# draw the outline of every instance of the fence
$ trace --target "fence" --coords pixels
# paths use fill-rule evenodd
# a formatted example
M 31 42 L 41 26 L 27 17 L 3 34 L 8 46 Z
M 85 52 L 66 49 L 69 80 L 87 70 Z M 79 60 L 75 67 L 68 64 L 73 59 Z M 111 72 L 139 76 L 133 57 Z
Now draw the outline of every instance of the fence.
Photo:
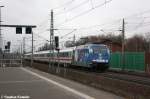
M 17 66 L 22 66 L 22 56 L 20 54 L 6 53 L 0 53 L 0 67 L 5 67 L 12 66 L 10 67 Z
M 10 66 L 8 67 L 18 66 L 22 66 L 22 60 L 20 59 L 0 59 L 0 67 L 7 67 Z
M 115 52 L 117 53 L 112 53 L 111 56 L 110 64 L 109 64 L 111 69 L 119 69 L 123 70 L 124 68 L 124 70 L 133 71 L 145 71 L 145 53 L 143 52 L 125 52 L 123 61 L 122 58 L 122 54 L 119 52 Z

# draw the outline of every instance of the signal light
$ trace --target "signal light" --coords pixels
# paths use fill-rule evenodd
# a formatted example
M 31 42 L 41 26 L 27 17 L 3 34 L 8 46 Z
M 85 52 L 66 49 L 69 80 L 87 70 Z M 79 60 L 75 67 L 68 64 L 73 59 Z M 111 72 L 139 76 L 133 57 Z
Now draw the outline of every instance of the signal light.
M 26 27 L 26 34 L 32 34 L 32 28 L 30 27 Z
M 59 37 L 57 36 L 55 36 L 55 43 L 56 49 L 59 48 Z
M 11 42 L 9 41 L 8 40 L 7 45 L 8 49 L 10 49 Z
M 16 34 L 22 34 L 22 27 L 16 27 Z
M 6 46 L 5 44 L 5 50 L 9 49 L 8 48 L 7 44 Z

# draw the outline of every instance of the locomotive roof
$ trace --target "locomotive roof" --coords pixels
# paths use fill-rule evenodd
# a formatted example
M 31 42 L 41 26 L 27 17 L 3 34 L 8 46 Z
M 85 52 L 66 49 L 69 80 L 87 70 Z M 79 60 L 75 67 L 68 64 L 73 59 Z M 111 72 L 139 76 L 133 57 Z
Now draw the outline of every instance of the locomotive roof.
M 98 46 L 108 46 L 104 44 L 86 44 L 84 45 L 77 46 L 77 49 L 85 48 L 89 48 L 91 46 L 95 46 L 93 45 Z

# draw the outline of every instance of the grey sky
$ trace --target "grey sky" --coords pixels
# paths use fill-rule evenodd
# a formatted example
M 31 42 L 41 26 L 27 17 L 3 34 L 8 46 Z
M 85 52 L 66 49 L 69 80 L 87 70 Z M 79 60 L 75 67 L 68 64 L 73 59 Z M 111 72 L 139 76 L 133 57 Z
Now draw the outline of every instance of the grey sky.
M 48 39 L 49 39 L 49 31 L 46 30 L 49 29 L 50 10 L 53 8 L 58 7 L 61 5 L 65 4 L 66 2 L 70 2 L 70 3 L 57 9 L 54 9 L 54 17 L 55 27 L 64 29 L 65 28 L 76 28 L 91 27 L 89 28 L 75 31 L 75 32 L 69 35 L 65 39 L 72 37 L 74 33 L 75 34 L 76 34 L 77 39 L 78 38 L 82 36 L 93 35 L 103 34 L 105 33 L 99 30 L 103 29 L 106 32 L 112 32 L 118 34 L 120 33 L 117 30 L 121 28 L 121 19 L 125 17 L 126 25 L 126 36 L 129 37 L 136 33 L 140 33 L 149 32 L 149 26 L 147 26 L 147 22 L 150 22 L 150 18 L 143 18 L 146 17 L 150 17 L 150 0 L 113 0 L 107 4 L 98 8 L 92 10 L 88 13 L 76 18 L 74 17 L 96 6 L 105 2 L 105 0 L 3 0 L 0 4 L 5 6 L 2 10 L 2 16 L 3 24 L 33 24 L 38 26 L 37 30 L 34 32 L 36 33 Z M 16 38 L 20 40 L 21 36 L 15 35 L 15 31 L 16 30 L 7 28 L 2 31 L 5 41 L 10 40 L 14 42 L 17 42 Z M 57 35 L 62 36 L 67 33 L 71 32 L 73 30 L 60 30 L 55 32 L 56 34 Z M 147 13 L 139 14 L 143 12 L 144 11 L 148 11 Z M 93 25 L 101 25 L 99 26 L 92 27 L 90 26 L 95 26 Z M 132 16 L 131 15 L 137 14 L 136 13 L 139 15 Z M 73 18 L 73 20 L 69 21 L 71 18 Z M 35 39 L 40 39 L 36 37 L 35 37 Z M 38 44 L 40 42 L 34 42 Z M 72 8 L 76 7 L 76 9 Z M 78 5 L 83 4 L 80 6 Z M 29 34 L 28 36 L 25 37 L 29 37 Z M 64 39 L 61 40 L 64 41 Z M 69 10 L 72 9 L 71 11 Z M 135 24 L 132 23 L 137 23 Z

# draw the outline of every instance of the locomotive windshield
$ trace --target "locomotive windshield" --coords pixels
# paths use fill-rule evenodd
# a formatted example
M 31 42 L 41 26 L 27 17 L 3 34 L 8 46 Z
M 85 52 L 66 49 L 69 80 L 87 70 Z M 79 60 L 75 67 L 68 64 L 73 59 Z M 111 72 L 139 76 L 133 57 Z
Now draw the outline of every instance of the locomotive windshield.
M 105 46 L 92 46 L 93 53 L 106 53 L 107 51 L 107 47 Z

